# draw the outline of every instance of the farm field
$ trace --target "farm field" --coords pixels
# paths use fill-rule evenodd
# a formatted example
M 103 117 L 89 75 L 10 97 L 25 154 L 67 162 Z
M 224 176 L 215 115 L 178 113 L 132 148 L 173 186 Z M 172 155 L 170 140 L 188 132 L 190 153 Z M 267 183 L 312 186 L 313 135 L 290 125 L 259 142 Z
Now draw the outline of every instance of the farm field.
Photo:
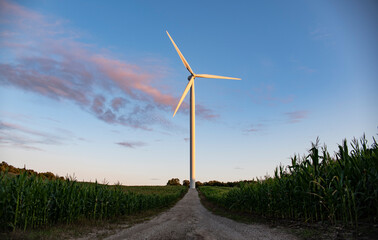
M 378 145 L 374 138 L 371 145 L 363 136 L 359 141 L 355 140 L 350 143 L 343 141 L 334 157 L 331 157 L 325 146 L 320 148 L 318 143 L 313 143 L 308 154 L 302 157 L 294 156 L 290 165 L 277 167 L 273 176 L 254 180 L 223 183 L 216 181 L 205 182 L 198 187 L 201 197 L 205 200 L 204 205 L 211 203 L 223 212 L 223 216 L 241 220 L 238 216 L 227 215 L 227 211 L 240 216 L 249 223 L 256 222 L 252 219 L 269 219 L 269 221 L 256 221 L 257 224 L 267 223 L 271 220 L 277 222 L 288 222 L 296 227 L 300 225 L 299 230 L 294 230 L 294 234 L 306 239 L 316 236 L 320 239 L 328 239 L 341 234 L 347 240 L 361 235 L 367 240 L 377 233 L 376 225 L 378 220 Z M 144 213 L 151 217 L 173 205 L 186 194 L 188 188 L 184 186 L 132 186 L 110 185 L 88 182 L 78 182 L 70 178 L 63 179 L 50 173 L 37 173 L 31 170 L 16 169 L 9 167 L 12 171 L 8 173 L 3 162 L 0 177 L 0 223 L 2 232 L 19 232 L 26 233 L 36 230 L 40 233 L 59 227 L 72 230 L 76 223 L 92 226 L 92 229 L 102 229 L 104 224 L 129 217 L 127 228 L 135 223 L 145 220 Z M 193 206 L 200 215 L 194 217 L 189 212 L 184 219 L 196 219 L 208 214 L 197 205 Z M 121 231 L 122 225 L 114 225 L 112 230 L 103 236 L 108 236 Z M 54 238 L 61 233 L 54 233 L 46 239 Z M 282 224 L 278 223 L 282 228 L 289 228 L 286 223 Z M 311 230 L 302 224 L 313 224 Z M 173 211 L 168 214 L 168 219 L 172 218 Z M 159 220 L 154 219 L 151 224 L 155 224 Z M 29 235 L 21 234 L 21 239 Z M 77 228 L 73 231 L 84 232 Z M 38 233 L 36 239 L 42 237 Z M 89 229 L 84 235 L 93 230 Z M 163 230 L 170 232 L 170 228 Z M 149 226 L 146 222 L 143 226 Z M 184 224 L 184 228 L 189 226 Z
M 319 222 L 334 225 L 340 225 L 355 229 L 367 224 L 372 226 L 378 222 L 378 147 L 375 139 L 371 147 L 363 136 L 360 141 L 354 140 L 350 145 L 345 141 L 339 146 L 339 150 L 333 159 L 324 147 L 320 149 L 317 143 L 313 144 L 308 154 L 302 158 L 296 156 L 291 159 L 292 163 L 286 167 L 280 166 L 276 168 L 274 176 L 263 179 L 258 179 L 251 183 L 241 183 L 239 187 L 225 187 L 203 186 L 199 188 L 204 197 L 209 201 L 225 209 L 270 218 L 296 220 L 302 222 Z
M 117 185 L 106 185 L 95 183 L 78 182 L 71 179 L 62 180 L 58 178 L 50 180 L 34 174 L 29 175 L 25 172 L 18 175 L 10 174 L 6 172 L 2 172 L 0 176 L 0 224 L 2 232 L 7 232 L 19 230 L 23 231 L 36 228 L 41 228 L 58 224 L 71 224 L 81 220 L 96 221 L 107 220 L 145 212 L 150 210 L 164 208 L 170 206 L 183 196 L 187 191 L 187 187 L 179 186 L 148 186 L 132 187 Z

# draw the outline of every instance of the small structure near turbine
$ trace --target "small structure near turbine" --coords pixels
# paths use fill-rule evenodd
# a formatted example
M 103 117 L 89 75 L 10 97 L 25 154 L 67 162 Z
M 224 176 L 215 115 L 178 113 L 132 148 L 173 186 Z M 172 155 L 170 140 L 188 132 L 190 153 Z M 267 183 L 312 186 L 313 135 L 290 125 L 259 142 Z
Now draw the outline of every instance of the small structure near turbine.
M 224 79 L 241 80 L 240 78 L 236 78 L 220 76 L 207 74 L 196 74 L 194 73 L 177 46 L 167 31 L 166 31 L 168 36 L 173 44 L 184 65 L 190 73 L 191 75 L 188 76 L 189 83 L 188 83 L 174 112 L 173 117 L 174 117 L 179 108 L 189 89 L 191 90 L 190 101 L 190 188 L 195 188 L 195 103 L 194 82 L 195 78 L 207 78 Z

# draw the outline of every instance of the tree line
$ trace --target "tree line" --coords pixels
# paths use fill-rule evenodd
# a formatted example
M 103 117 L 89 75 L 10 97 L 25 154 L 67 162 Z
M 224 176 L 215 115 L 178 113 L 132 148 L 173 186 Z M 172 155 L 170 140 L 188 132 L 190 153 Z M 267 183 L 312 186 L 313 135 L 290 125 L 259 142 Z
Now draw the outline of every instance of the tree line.
M 239 187 L 244 184 L 254 183 L 257 181 L 253 180 L 246 180 L 230 182 L 223 182 L 215 180 L 210 180 L 212 181 L 204 182 L 196 181 L 196 187 L 205 186 L 210 186 L 229 187 Z M 168 179 L 167 185 L 176 186 L 180 186 L 180 185 L 189 187 L 190 183 L 190 181 L 188 180 L 183 180 L 182 184 L 181 184 L 179 179 L 177 178 L 173 178 L 169 180 Z
M 65 180 L 65 178 L 54 174 L 51 172 L 41 172 L 39 173 L 31 169 L 26 169 L 25 165 L 24 168 L 17 168 L 3 161 L 3 162 L 0 163 L 0 172 L 6 172 L 10 174 L 11 175 L 19 175 L 25 172 L 26 175 L 29 176 L 35 175 L 40 177 L 44 179 L 53 180 L 57 179 L 64 180 Z

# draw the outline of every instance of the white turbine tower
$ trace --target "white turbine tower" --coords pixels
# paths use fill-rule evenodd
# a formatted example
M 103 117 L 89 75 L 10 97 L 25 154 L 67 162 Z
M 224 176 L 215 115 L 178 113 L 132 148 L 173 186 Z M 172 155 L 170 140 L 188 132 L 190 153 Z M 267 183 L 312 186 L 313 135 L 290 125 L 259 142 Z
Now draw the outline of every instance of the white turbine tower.
M 166 31 L 168 36 L 173 44 L 175 48 L 183 63 L 191 75 L 188 76 L 189 83 L 187 85 L 183 93 L 174 113 L 173 118 L 190 88 L 191 92 L 190 99 L 190 188 L 195 188 L 195 101 L 194 84 L 194 80 L 196 77 L 203 78 L 227 79 L 240 80 L 240 78 L 236 78 L 220 76 L 207 74 L 196 74 L 194 73 L 177 46 L 167 31 Z

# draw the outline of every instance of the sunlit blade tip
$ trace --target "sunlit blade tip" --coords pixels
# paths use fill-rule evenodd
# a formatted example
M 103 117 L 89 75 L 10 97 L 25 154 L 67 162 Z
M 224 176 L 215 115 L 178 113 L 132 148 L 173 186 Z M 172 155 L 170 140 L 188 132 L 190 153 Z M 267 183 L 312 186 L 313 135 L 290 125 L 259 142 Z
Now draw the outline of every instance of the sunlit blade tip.
M 223 79 L 239 80 L 241 80 L 241 78 L 237 78 L 222 76 L 215 75 L 205 74 L 196 74 L 195 77 L 208 78 Z
M 166 32 L 167 34 L 175 48 L 178 54 L 184 65 L 191 74 L 194 75 L 194 74 L 191 68 L 186 60 L 177 46 L 172 38 L 168 32 L 167 30 Z

